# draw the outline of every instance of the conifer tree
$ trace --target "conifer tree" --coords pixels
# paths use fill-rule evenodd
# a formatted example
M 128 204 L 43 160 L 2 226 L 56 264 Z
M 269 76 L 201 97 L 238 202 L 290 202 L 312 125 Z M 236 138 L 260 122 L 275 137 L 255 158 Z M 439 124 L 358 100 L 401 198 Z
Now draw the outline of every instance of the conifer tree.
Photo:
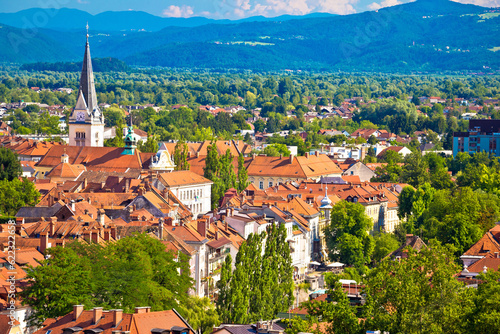
M 237 188 L 238 192 L 240 192 L 244 190 L 248 185 L 248 174 L 247 170 L 244 165 L 244 158 L 242 154 L 240 154 L 238 158 L 238 179 Z
M 174 150 L 174 161 L 176 165 L 175 170 L 188 170 L 190 169 L 190 165 L 188 161 L 187 162 L 188 148 L 186 142 L 182 139 L 177 142 L 177 143 Z
M 263 319 L 274 319 L 278 312 L 286 311 L 293 304 L 293 270 L 289 246 L 286 240 L 286 230 L 284 225 L 278 226 L 273 225 L 264 233 L 257 235 L 251 234 L 246 242 L 242 244 L 236 257 L 235 270 L 231 274 L 230 265 L 227 259 L 221 271 L 221 279 L 218 284 L 219 294 L 217 301 L 217 308 L 221 321 L 227 323 L 246 323 L 253 322 Z M 265 239 L 264 253 L 262 247 Z
M 230 319 L 230 315 L 232 312 L 231 304 L 230 303 L 231 299 L 230 290 L 230 285 L 232 277 L 232 258 L 230 254 L 228 254 L 221 268 L 221 277 L 217 284 L 218 292 L 219 290 L 216 306 L 217 312 L 222 323 L 227 323 Z

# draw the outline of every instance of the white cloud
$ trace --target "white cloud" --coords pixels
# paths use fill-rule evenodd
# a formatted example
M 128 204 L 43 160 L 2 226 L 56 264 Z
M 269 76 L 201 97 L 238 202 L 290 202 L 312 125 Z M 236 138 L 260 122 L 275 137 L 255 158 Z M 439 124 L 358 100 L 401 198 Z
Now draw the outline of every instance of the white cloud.
M 380 3 L 378 3 L 374 2 L 367 6 L 369 10 L 377 10 L 381 8 L 394 6 L 397 5 L 401 4 L 403 3 L 397 0 L 385 0 Z
M 348 14 L 355 13 L 356 11 L 353 6 L 359 0 L 256 0 L 251 2 L 248 0 L 236 0 L 236 5 L 243 4 L 238 8 L 245 11 L 246 16 L 257 15 L 262 15 L 270 17 L 286 14 L 299 15 L 303 15 L 315 12 L 325 12 L 337 14 Z
M 184 18 L 193 16 L 194 12 L 192 7 L 183 5 L 184 6 L 178 6 L 172 5 L 163 11 L 163 16 L 170 17 L 178 17 L 176 18 L 184 17 Z
M 194 13 L 192 0 L 190 6 L 184 5 L 182 6 L 172 5 L 163 11 L 163 16 L 176 17 L 204 16 L 219 19 L 225 18 L 234 19 L 260 15 L 268 17 L 274 17 L 286 14 L 297 15 L 304 15 L 315 12 L 321 12 L 344 15 L 349 14 L 356 13 L 356 4 L 361 0 L 211 0 L 210 5 L 200 6 L 204 8 Z M 396 1 L 398 0 L 384 0 L 384 2 Z
M 355 8 L 352 6 L 358 1 L 346 0 L 341 0 L 335 1 L 327 0 L 319 1 L 319 5 L 317 11 L 344 15 L 348 14 L 352 14 L 356 12 Z
M 479 6 L 488 7 L 500 7 L 500 0 L 451 0 L 453 1 L 466 4 L 474 4 Z

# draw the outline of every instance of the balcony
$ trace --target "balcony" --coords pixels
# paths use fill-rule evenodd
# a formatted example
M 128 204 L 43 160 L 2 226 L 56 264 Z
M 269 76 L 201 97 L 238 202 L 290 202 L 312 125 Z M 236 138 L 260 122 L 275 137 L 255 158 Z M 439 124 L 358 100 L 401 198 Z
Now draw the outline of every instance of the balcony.
M 217 260 L 225 258 L 230 251 L 230 250 L 231 249 L 228 248 L 218 251 L 209 254 L 208 257 L 209 262 L 216 262 Z

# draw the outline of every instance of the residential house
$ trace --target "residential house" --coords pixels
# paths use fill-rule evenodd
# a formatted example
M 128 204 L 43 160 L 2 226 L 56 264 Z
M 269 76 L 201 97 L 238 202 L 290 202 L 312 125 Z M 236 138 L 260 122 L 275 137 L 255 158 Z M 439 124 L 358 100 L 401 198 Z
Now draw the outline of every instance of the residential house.
M 377 157 L 383 157 L 388 150 L 393 151 L 401 155 L 403 158 L 412 153 L 413 152 L 406 147 L 400 146 L 390 146 L 383 150 L 379 153 L 378 152 Z
M 214 329 L 211 334 L 259 334 L 285 334 L 285 328 L 279 325 L 273 321 L 260 321 L 255 324 L 244 325 L 240 324 L 222 324 Z
M 163 311 L 152 312 L 150 307 L 136 307 L 133 314 L 125 313 L 120 309 L 106 311 L 101 307 L 96 307 L 91 310 L 84 310 L 84 305 L 75 305 L 72 312 L 61 317 L 47 320 L 44 324 L 44 327 L 35 332 L 35 334 L 46 334 L 89 333 L 114 334 L 158 334 L 162 333 L 179 334 L 195 334 L 194 330 L 189 324 L 175 309 Z
M 292 181 L 311 180 L 317 180 L 324 176 L 341 176 L 342 172 L 340 168 L 326 155 L 317 153 L 313 155 L 306 153 L 306 156 L 297 157 L 293 156 L 287 157 L 277 157 L 255 156 L 247 162 L 248 179 L 250 183 L 255 183 L 259 189 L 264 189 L 273 185 Z
M 211 186 L 213 182 L 188 170 L 186 171 L 177 171 L 169 173 L 160 173 L 151 184 L 161 191 L 165 189 L 169 189 L 184 205 L 190 209 L 190 210 L 195 218 L 200 214 L 203 214 L 211 210 Z
M 343 175 L 348 176 L 359 176 L 359 180 L 362 182 L 369 181 L 374 177 L 376 176 L 375 172 L 369 168 L 363 163 L 359 161 L 351 165 L 345 170 L 344 169 Z
M 487 232 L 483 235 L 483 237 L 478 241 L 459 258 L 462 260 L 465 269 L 466 268 L 471 267 L 474 263 L 486 257 L 490 254 L 495 258 L 500 254 L 500 225 L 497 224 Z

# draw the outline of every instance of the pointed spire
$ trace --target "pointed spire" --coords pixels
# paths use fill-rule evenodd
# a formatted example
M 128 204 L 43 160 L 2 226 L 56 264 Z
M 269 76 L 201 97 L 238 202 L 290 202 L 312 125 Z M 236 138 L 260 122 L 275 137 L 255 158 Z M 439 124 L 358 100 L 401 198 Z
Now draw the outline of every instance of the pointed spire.
M 86 44 L 83 62 L 81 75 L 80 82 L 80 86 L 79 90 L 83 95 L 85 101 L 88 108 L 89 113 L 92 113 L 98 107 L 95 88 L 93 71 L 88 38 L 89 38 L 88 27 L 88 22 L 86 26 L 87 31 L 86 38 Z

